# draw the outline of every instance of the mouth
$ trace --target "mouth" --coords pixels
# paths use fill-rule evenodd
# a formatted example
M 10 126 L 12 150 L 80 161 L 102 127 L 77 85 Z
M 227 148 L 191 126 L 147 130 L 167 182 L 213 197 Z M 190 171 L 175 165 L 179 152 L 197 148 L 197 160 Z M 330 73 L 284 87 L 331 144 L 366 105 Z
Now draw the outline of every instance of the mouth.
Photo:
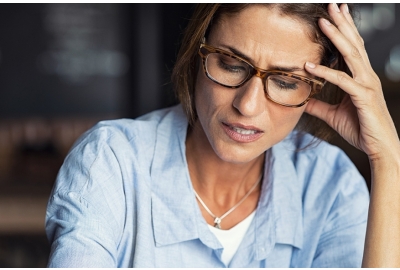
M 249 129 L 245 129 L 233 126 L 228 126 L 235 131 L 240 134 L 246 135 L 255 134 L 260 131 Z
M 245 143 L 250 142 L 257 140 L 262 136 L 264 132 L 261 130 L 253 126 L 245 126 L 240 124 L 232 123 L 226 123 L 222 122 L 222 126 L 225 132 L 228 136 L 228 137 L 237 142 Z

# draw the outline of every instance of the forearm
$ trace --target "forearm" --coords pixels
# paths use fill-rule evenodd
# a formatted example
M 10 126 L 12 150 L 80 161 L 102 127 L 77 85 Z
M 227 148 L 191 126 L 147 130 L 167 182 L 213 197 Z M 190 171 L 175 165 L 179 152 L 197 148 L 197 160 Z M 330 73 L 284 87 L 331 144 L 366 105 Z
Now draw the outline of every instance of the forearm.
M 371 185 L 370 204 L 365 247 L 362 267 L 400 267 L 400 174 L 400 153 L 399 148 L 396 143 L 392 148 L 388 155 L 384 157 L 376 159 L 370 159 L 372 180 Z

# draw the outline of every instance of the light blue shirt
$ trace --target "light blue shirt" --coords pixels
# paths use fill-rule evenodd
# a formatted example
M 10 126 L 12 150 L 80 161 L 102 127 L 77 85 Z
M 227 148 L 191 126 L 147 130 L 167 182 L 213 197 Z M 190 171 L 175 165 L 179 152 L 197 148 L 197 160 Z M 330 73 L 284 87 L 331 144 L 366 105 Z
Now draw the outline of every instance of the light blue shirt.
M 207 226 L 195 198 L 189 176 L 185 153 L 185 142 L 188 123 L 181 106 L 176 106 L 151 113 L 136 120 L 124 119 L 100 122 L 83 136 L 73 147 L 61 168 L 49 201 L 46 218 L 46 229 L 51 245 L 49 267 L 228 267 L 220 261 L 222 246 Z M 306 146 L 312 138 L 309 134 L 296 140 L 293 132 L 284 140 L 267 151 L 263 185 L 255 216 L 229 267 L 361 267 L 369 198 L 368 191 L 364 180 L 349 159 L 340 149 L 325 142 L 302 151 L 293 151 L 298 147 Z

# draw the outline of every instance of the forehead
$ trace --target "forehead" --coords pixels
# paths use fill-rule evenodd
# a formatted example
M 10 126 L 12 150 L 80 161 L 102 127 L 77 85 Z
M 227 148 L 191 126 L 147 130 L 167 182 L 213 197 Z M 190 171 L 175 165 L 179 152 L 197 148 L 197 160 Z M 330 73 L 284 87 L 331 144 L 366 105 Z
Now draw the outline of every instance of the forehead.
M 310 34 L 310 28 L 306 23 L 295 17 L 281 14 L 278 9 L 260 5 L 252 5 L 243 10 L 238 13 L 231 15 L 222 15 L 218 21 L 210 30 L 210 34 L 207 40 L 211 45 L 225 47 L 233 47 L 254 60 L 254 64 L 267 69 L 268 65 L 291 64 L 303 65 L 307 61 L 319 63 L 321 59 L 321 45 L 312 41 Z

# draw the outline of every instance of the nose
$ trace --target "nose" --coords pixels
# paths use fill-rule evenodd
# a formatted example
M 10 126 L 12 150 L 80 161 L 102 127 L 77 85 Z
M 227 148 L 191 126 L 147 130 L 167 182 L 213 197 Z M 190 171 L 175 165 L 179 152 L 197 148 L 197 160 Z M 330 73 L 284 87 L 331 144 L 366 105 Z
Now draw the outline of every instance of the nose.
M 253 77 L 237 90 L 237 93 L 233 102 L 233 105 L 243 116 L 250 117 L 256 116 L 264 112 L 266 103 L 266 99 L 264 89 L 263 79 L 257 76 L 253 76 Z

